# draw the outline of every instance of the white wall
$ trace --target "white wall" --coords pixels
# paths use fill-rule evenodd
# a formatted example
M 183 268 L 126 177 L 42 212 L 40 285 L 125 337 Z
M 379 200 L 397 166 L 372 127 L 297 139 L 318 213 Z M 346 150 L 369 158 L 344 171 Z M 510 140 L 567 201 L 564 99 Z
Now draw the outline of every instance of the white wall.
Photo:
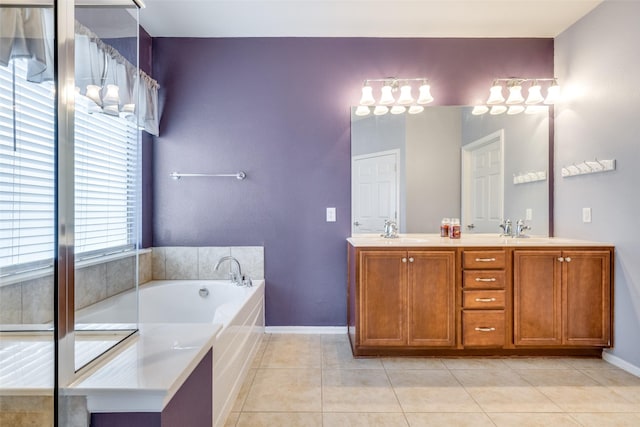
M 562 86 L 563 103 L 556 106 L 555 135 L 555 230 L 557 236 L 612 242 L 616 245 L 615 278 L 615 321 L 613 355 L 640 368 L 640 125 L 640 2 L 610 0 L 605 2 L 555 39 L 555 67 Z M 561 178 L 561 166 L 594 159 L 617 159 L 617 170 L 613 172 Z M 581 223 L 582 207 L 592 207 L 592 223 Z

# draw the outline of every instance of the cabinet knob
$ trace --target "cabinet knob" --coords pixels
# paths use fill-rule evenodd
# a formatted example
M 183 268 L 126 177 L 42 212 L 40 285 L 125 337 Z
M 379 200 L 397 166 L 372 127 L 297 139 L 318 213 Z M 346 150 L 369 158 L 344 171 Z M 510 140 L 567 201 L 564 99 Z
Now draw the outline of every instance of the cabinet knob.
M 406 263 L 407 262 L 407 258 L 403 257 L 402 260 L 403 263 Z
M 560 257 L 556 259 L 560 262 L 564 262 L 564 258 Z
M 409 258 L 409 262 L 412 262 L 410 263 L 414 262 L 414 258 L 412 257 L 411 257 Z
M 567 262 L 571 262 L 571 258 L 570 257 L 566 257 L 565 260 Z
M 475 331 L 482 332 L 492 332 L 496 330 L 494 327 L 477 327 L 476 326 Z

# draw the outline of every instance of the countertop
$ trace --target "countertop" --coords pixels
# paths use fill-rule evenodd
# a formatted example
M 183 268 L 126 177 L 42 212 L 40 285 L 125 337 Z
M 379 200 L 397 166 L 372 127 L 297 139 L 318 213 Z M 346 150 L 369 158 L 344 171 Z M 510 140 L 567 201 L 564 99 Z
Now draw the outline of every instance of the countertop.
M 611 242 L 599 242 L 565 238 L 534 236 L 517 238 L 500 236 L 496 234 L 462 234 L 461 239 L 451 239 L 447 237 L 442 237 L 438 234 L 400 234 L 398 238 L 383 238 L 376 234 L 363 234 L 347 238 L 348 242 L 355 247 L 474 247 L 555 247 L 559 246 L 578 247 L 604 247 L 615 246 Z

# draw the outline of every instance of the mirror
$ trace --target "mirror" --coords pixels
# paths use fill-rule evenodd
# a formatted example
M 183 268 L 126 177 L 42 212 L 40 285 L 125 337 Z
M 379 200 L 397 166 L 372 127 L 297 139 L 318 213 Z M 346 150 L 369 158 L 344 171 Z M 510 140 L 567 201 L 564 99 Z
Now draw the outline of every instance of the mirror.
M 499 225 L 503 219 L 524 220 L 531 227 L 527 234 L 546 236 L 550 234 L 549 208 L 550 204 L 549 177 L 552 173 L 549 163 L 549 112 L 547 107 L 541 107 L 535 114 L 499 115 L 472 115 L 472 107 L 464 106 L 425 107 L 424 112 L 413 114 L 356 116 L 354 106 L 351 113 L 352 199 L 352 234 L 381 233 L 385 219 L 396 219 L 401 233 L 438 233 L 442 218 L 461 218 L 462 233 L 501 233 Z

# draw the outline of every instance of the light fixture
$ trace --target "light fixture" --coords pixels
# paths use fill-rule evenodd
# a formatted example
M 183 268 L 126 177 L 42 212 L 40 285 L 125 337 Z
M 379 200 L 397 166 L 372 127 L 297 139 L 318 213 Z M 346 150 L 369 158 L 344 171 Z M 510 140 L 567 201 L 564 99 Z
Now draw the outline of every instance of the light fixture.
M 376 115 L 384 115 L 388 113 L 389 112 L 389 108 L 387 106 L 381 105 L 375 106 L 373 114 Z
M 509 95 L 506 101 L 506 104 L 511 105 L 515 104 L 519 104 L 525 101 L 525 100 L 522 94 L 522 87 L 519 82 L 515 82 L 510 86 L 508 87 L 509 91 Z
M 494 83 L 490 89 L 490 93 L 489 97 L 487 101 L 487 104 L 492 105 L 504 103 L 505 99 L 502 94 L 502 89 L 503 89 L 502 85 L 501 85 L 496 82 L 494 82 Z
M 87 85 L 86 90 L 86 96 L 90 99 L 96 104 L 100 106 L 102 105 L 102 101 L 100 95 L 101 87 L 96 85 Z
M 400 95 L 398 99 L 398 104 L 403 105 L 405 105 L 412 104 L 414 100 L 411 93 L 412 87 L 408 84 L 406 84 L 400 87 Z
M 370 114 L 370 108 L 366 105 L 361 105 L 357 107 L 355 113 L 358 116 L 366 116 Z
M 377 79 L 368 79 L 364 81 L 362 88 L 362 93 L 359 104 L 354 114 L 363 116 L 369 114 L 371 110 L 362 108 L 372 106 L 374 115 L 382 115 L 391 111 L 392 114 L 401 114 L 408 111 L 411 114 L 416 114 L 424 111 L 423 105 L 433 102 L 434 99 L 430 92 L 430 86 L 427 79 L 423 77 L 419 78 L 405 78 L 388 77 Z M 373 94 L 379 88 L 381 96 L 379 100 L 376 100 Z M 418 95 L 417 99 L 414 98 L 413 93 L 414 86 L 418 86 Z M 381 106 L 386 108 L 377 108 Z M 399 92 L 398 96 L 395 92 Z
M 511 115 L 519 114 L 523 112 L 528 113 L 538 112 L 542 110 L 529 108 L 541 103 L 550 104 L 556 103 L 559 97 L 560 89 L 556 78 L 529 78 L 512 77 L 508 78 L 499 78 L 493 80 L 489 96 L 486 102 L 487 106 L 475 106 L 472 112 L 473 115 L 480 115 L 490 112 L 490 114 L 501 114 L 505 112 Z M 549 85 L 547 88 L 547 97 L 543 98 L 541 82 Z M 502 89 L 505 84 L 509 91 L 509 95 L 506 101 L 502 94 Z M 528 95 L 526 101 L 522 93 L 522 88 L 528 86 Z M 493 106 L 501 108 L 488 108 Z
M 392 92 L 393 92 L 393 87 L 389 84 L 385 84 L 381 89 L 381 95 L 379 103 L 382 105 L 390 105 L 395 103 L 395 99 Z
M 524 104 L 531 105 L 538 104 L 543 102 L 544 98 L 541 92 L 541 88 L 540 84 L 536 81 L 534 82 L 528 91 L 528 96 Z
M 373 89 L 366 81 L 362 88 L 362 96 L 359 103 L 361 106 L 365 106 L 374 105 L 375 103 L 375 99 L 373 95 Z
M 554 79 L 553 82 L 547 91 L 547 96 L 544 101 L 544 103 L 548 105 L 551 104 L 555 104 L 557 101 L 559 97 L 560 93 L 560 87 L 558 84 L 556 79 Z
M 107 84 L 107 89 L 105 94 L 102 99 L 104 105 L 111 105 L 113 104 L 118 105 L 120 101 L 119 94 L 119 88 L 117 85 L 109 84 L 108 86 Z

